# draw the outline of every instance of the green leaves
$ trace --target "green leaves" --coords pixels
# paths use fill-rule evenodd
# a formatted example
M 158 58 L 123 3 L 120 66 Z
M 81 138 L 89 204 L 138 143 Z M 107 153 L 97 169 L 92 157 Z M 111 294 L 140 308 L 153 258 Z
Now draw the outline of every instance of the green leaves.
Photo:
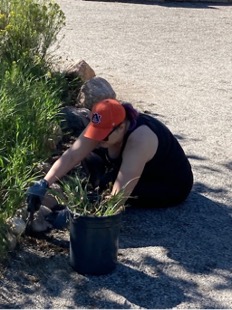
M 0 53 L 1 57 L 7 58 L 10 62 L 14 61 L 18 62 L 27 59 L 27 61 L 36 63 L 38 60 L 42 60 L 46 55 L 48 49 L 52 44 L 56 42 L 58 33 L 65 24 L 65 16 L 58 5 L 58 4 L 53 1 L 45 0 L 26 0 L 22 1 L 16 0 L 0 0 Z
M 36 163 L 47 158 L 51 153 L 47 140 L 52 136 L 57 125 L 61 93 L 61 79 L 53 78 L 50 73 L 50 65 L 45 56 L 50 45 L 56 41 L 56 36 L 65 22 L 64 14 L 55 2 L 48 0 L 0 0 L 0 126 L 0 210 L 0 218 L 5 218 L 13 214 L 23 203 L 25 190 L 31 176 L 35 174 L 34 168 Z
M 58 117 L 64 80 L 61 74 L 52 75 L 51 71 L 53 58 L 48 56 L 48 49 L 56 42 L 58 33 L 65 24 L 65 18 L 64 14 L 53 0 L 0 0 L 0 121 L 0 224 L 0 250 L 4 245 L 3 224 L 7 218 L 13 215 L 15 211 L 25 205 L 25 193 L 28 186 L 36 177 L 42 177 L 36 168 L 37 164 L 51 156 L 48 140 L 53 136 L 58 123 Z M 0 252 L 0 258 L 3 253 Z
M 64 196 L 53 190 L 51 190 L 52 194 L 58 199 L 60 203 L 65 204 L 70 210 L 76 214 L 88 216 L 98 216 L 96 217 L 104 216 L 108 216 L 116 214 L 124 209 L 125 196 L 123 190 L 114 195 L 110 195 L 112 185 L 109 185 L 109 188 L 100 194 L 96 191 L 92 191 L 87 179 L 81 179 L 76 173 L 74 176 L 70 176 L 66 177 L 64 181 L 61 181 L 61 184 L 63 191 Z

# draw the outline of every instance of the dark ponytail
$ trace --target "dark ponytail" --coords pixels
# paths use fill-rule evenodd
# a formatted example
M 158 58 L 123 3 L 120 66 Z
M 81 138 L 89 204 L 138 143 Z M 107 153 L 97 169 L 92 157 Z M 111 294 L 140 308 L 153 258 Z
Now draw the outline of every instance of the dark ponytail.
M 133 107 L 131 103 L 123 102 L 122 103 L 123 107 L 125 108 L 126 114 L 126 118 L 130 121 L 130 125 L 129 130 L 133 130 L 136 125 L 138 116 L 139 116 L 139 112 Z

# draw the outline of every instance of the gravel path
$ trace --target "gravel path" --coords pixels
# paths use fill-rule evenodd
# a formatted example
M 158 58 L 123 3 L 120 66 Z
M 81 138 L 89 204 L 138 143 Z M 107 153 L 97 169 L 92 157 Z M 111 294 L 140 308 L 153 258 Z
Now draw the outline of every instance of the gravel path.
M 117 268 L 111 275 L 96 277 L 82 276 L 73 271 L 69 265 L 68 250 L 68 232 L 61 233 L 56 232 L 54 240 L 50 239 L 46 242 L 39 240 L 26 240 L 3 271 L 0 281 L 0 308 L 7 308 L 186 308 L 232 308 L 232 195 L 231 191 L 232 149 L 232 6 L 224 5 L 165 2 L 157 4 L 145 4 L 72 0 L 57 0 L 67 17 L 67 24 L 63 32 L 65 36 L 57 53 L 67 62 L 76 62 L 83 59 L 95 70 L 96 74 L 108 80 L 116 92 L 119 99 L 132 102 L 138 109 L 151 111 L 175 133 L 190 159 L 194 171 L 195 181 L 193 190 L 187 201 L 179 207 L 163 210 L 129 210 L 124 214 Z

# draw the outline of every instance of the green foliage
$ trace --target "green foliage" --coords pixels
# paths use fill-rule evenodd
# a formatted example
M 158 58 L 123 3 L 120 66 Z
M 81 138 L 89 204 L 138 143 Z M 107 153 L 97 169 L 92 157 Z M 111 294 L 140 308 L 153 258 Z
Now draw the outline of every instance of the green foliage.
M 25 205 L 25 192 L 31 181 L 40 176 L 37 165 L 52 155 L 47 141 L 54 133 L 58 120 L 57 116 L 60 111 L 60 99 L 63 92 L 62 88 L 66 82 L 62 74 L 52 74 L 52 61 L 48 57 L 48 49 L 56 42 L 58 33 L 66 21 L 64 15 L 56 3 L 51 0 L 0 0 L 0 121 L 0 240 L 0 257 L 6 248 L 6 229 L 5 224 L 6 219 L 14 214 L 16 210 Z
M 10 70 L 6 70 L 0 81 L 0 128 L 1 132 L 0 141 L 0 167 L 1 171 L 0 178 L 0 199 L 1 211 L 7 216 L 15 211 L 22 201 L 23 196 L 33 170 L 35 163 L 41 160 L 41 155 L 45 158 L 50 155 L 50 150 L 46 143 L 53 132 L 53 129 L 57 123 L 56 116 L 59 111 L 59 89 L 55 90 L 53 83 L 43 77 L 40 78 L 31 76 L 29 72 L 26 75 L 17 64 L 13 63 Z
M 50 46 L 56 42 L 58 33 L 65 24 L 65 17 L 58 4 L 53 1 L 45 0 L 0 0 L 0 56 L 2 59 L 6 59 L 10 62 L 14 61 L 24 63 L 31 63 L 38 64 L 44 59 Z
M 68 74 L 65 72 L 50 72 L 52 80 L 58 85 L 58 87 L 63 91 L 59 94 L 61 95 L 61 100 L 64 106 L 72 105 L 74 106 L 76 102 L 76 99 L 80 90 L 80 89 L 83 84 L 83 82 L 79 76 L 72 75 Z
M 64 196 L 57 193 L 56 191 L 52 190 L 50 191 L 53 193 L 60 203 L 67 205 L 70 210 L 75 213 L 81 215 L 88 215 L 100 217 L 101 216 L 108 216 L 116 214 L 124 209 L 124 204 L 125 200 L 124 191 L 122 190 L 116 194 L 110 195 L 111 190 L 111 186 L 100 195 L 96 192 L 91 191 L 91 187 L 86 179 L 80 179 L 77 173 L 73 176 L 68 176 L 65 181 L 61 182 L 62 187 Z

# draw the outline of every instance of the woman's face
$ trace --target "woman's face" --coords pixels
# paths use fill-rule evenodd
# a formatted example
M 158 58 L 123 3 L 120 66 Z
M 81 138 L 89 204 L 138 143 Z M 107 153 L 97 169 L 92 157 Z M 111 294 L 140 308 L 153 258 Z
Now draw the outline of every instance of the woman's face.
M 123 140 L 124 135 L 125 131 L 125 121 L 114 128 L 110 133 L 104 140 L 100 141 L 100 146 L 106 148 L 107 148 L 113 145 L 121 143 Z

